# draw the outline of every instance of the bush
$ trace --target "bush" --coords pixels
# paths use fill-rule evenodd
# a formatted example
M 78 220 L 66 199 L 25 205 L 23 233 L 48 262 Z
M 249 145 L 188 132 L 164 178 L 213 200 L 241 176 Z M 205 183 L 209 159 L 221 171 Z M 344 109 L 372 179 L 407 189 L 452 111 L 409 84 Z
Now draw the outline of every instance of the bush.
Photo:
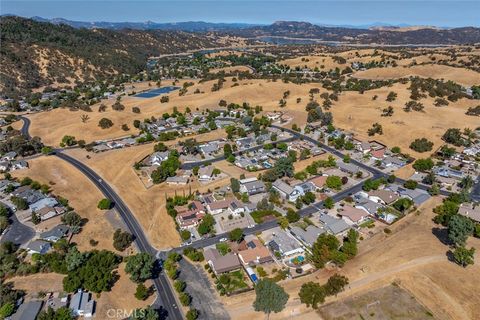
M 186 286 L 186 282 L 181 280 L 175 280 L 174 285 L 175 290 L 179 293 L 183 292 L 185 290 Z
M 112 203 L 109 199 L 103 198 L 105 199 L 100 200 L 97 206 L 98 209 L 103 210 L 108 210 L 112 207 Z
M 416 181 L 412 180 L 408 180 L 404 183 L 404 187 L 408 189 L 412 189 L 412 190 L 416 188 L 418 184 Z
M 186 314 L 186 319 L 189 320 L 195 320 L 197 319 L 199 315 L 199 311 L 197 309 L 193 309 L 191 308 Z
M 433 142 L 430 141 L 425 138 L 420 138 L 422 139 L 416 139 L 410 144 L 410 148 L 415 151 L 420 152 L 422 152 L 431 151 L 433 146 Z
M 106 129 L 111 127 L 113 126 L 113 122 L 110 119 L 106 118 L 102 118 L 99 122 L 99 127 L 103 128 L 101 129 Z
M 120 229 L 116 229 L 113 236 L 113 245 L 115 249 L 119 251 L 123 251 L 130 246 L 134 239 L 133 235 Z
M 142 283 L 139 283 L 136 289 L 135 296 L 138 300 L 145 300 L 148 298 L 149 292 L 148 288 Z
M 191 296 L 187 293 L 183 292 L 179 295 L 179 299 L 182 305 L 185 306 L 189 306 L 191 302 Z
M 434 164 L 431 158 L 426 158 L 428 159 L 419 159 L 414 162 L 413 167 L 415 169 L 418 171 L 425 172 L 430 170 L 433 168 Z

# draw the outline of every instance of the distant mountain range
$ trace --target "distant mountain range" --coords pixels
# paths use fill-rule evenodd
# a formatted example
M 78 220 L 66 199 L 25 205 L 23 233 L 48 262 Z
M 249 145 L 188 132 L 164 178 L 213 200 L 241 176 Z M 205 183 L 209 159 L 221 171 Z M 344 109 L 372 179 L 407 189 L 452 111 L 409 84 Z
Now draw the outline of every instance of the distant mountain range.
M 150 21 L 142 22 L 93 22 L 73 21 L 60 18 L 47 19 L 35 16 L 30 19 L 40 22 L 49 22 L 56 25 L 65 24 L 77 28 L 97 28 L 118 30 L 123 29 L 148 30 L 163 30 L 176 31 L 199 32 L 220 31 L 234 29 L 242 29 L 257 26 L 260 24 L 234 23 L 214 23 L 199 21 L 178 22 L 168 23 L 159 23 Z

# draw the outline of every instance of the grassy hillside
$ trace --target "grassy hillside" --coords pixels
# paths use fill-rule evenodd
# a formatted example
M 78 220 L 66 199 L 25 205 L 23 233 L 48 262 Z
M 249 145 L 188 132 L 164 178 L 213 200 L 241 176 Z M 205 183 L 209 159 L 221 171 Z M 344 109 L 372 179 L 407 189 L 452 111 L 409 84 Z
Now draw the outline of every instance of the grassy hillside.
M 149 56 L 195 49 L 229 45 L 228 41 L 211 34 L 196 34 L 177 31 L 157 31 L 121 30 L 117 31 L 102 29 L 76 29 L 66 25 L 57 25 L 16 17 L 0 17 L 1 40 L 0 55 L 0 90 L 2 94 L 10 94 L 15 91 L 23 91 L 49 85 L 62 84 L 73 84 L 78 81 L 92 80 L 120 73 L 135 73 L 144 69 Z

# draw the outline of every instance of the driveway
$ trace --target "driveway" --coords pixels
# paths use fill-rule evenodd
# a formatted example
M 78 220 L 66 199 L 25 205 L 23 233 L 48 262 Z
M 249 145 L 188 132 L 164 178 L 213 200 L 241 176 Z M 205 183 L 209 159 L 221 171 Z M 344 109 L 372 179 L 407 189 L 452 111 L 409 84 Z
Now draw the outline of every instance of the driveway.
M 12 242 L 17 245 L 23 245 L 30 241 L 35 235 L 35 231 L 31 228 L 21 223 L 13 213 L 10 217 L 11 222 L 12 222 L 7 231 L 0 239 L 0 243 L 8 242 Z
M 193 297 L 192 302 L 192 306 L 200 311 L 199 319 L 203 319 L 208 320 L 212 319 L 219 320 L 223 320 L 230 319 L 230 316 L 221 303 L 217 298 L 215 291 L 215 288 L 212 287 L 207 275 L 201 264 L 200 266 L 189 263 L 185 257 L 179 261 L 181 271 L 179 277 L 179 278 L 187 283 L 186 291 Z

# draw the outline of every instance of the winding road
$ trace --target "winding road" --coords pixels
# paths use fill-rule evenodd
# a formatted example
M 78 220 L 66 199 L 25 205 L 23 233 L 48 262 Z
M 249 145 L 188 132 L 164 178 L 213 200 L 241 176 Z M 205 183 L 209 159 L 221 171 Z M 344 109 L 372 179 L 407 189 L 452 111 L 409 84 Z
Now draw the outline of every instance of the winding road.
M 83 173 L 89 179 L 90 179 L 103 194 L 114 203 L 114 206 L 128 228 L 131 234 L 135 235 L 135 243 L 140 251 L 148 253 L 153 256 L 157 256 L 157 251 L 149 243 L 140 225 L 129 208 L 108 183 L 104 181 L 101 177 L 86 165 L 70 156 L 66 155 L 61 149 L 57 149 L 54 154 L 57 157 L 69 163 Z M 178 307 L 173 289 L 172 289 L 165 273 L 161 271 L 157 278 L 153 279 L 154 285 L 157 292 L 157 299 L 154 303 L 155 308 L 162 309 L 167 312 L 168 319 L 183 320 L 182 310 Z M 24 123 L 21 132 L 25 137 L 30 138 L 29 131 L 30 119 L 20 116 Z

